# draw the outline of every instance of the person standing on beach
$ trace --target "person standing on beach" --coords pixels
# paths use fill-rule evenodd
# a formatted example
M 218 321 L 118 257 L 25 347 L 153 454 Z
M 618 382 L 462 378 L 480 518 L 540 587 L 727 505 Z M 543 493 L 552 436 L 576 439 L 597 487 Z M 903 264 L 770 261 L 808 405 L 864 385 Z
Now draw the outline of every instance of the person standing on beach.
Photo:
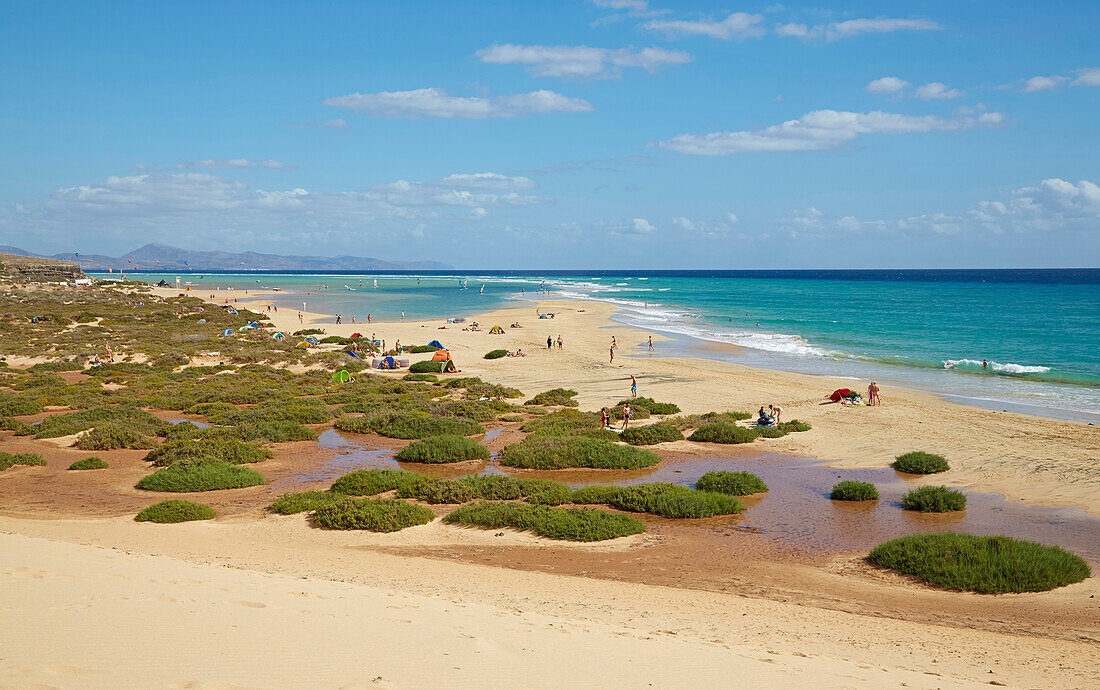
M 340 314 L 336 315 L 336 324 L 339 325 L 340 325 L 342 320 Z
M 298 318 L 301 325 L 303 322 L 303 316 L 301 312 L 298 313 Z
M 405 313 L 403 309 L 401 312 L 401 321 L 403 322 L 405 317 Z
M 648 349 L 651 354 L 654 350 L 652 336 L 649 336 L 648 341 Z
M 606 429 L 610 427 L 610 417 L 607 408 L 603 407 L 601 411 L 601 429 Z
M 626 430 L 628 426 L 629 421 L 632 416 L 631 408 L 629 402 L 623 406 L 623 421 L 622 430 Z
M 551 336 L 548 335 L 546 342 L 547 342 L 547 347 L 548 349 L 552 349 L 553 344 Z
M 368 321 L 368 325 L 370 325 L 372 321 L 372 315 L 370 314 L 369 313 L 367 317 Z
M 780 406 L 773 405 L 769 404 L 769 409 L 771 412 L 776 424 L 780 423 L 783 410 Z
M 612 345 L 609 350 L 610 354 L 610 363 L 613 363 L 614 359 L 614 355 L 615 349 L 614 345 Z
M 563 349 L 563 340 L 561 335 L 559 334 L 557 337 L 557 346 L 559 350 Z
M 879 389 L 876 382 L 872 381 L 868 388 L 868 405 L 875 405 L 880 404 Z
M 617 344 L 616 337 L 612 335 L 612 340 L 611 345 L 612 349 L 613 349 L 617 348 Z
M 631 374 L 631 397 L 636 399 L 637 395 L 637 382 L 635 376 Z

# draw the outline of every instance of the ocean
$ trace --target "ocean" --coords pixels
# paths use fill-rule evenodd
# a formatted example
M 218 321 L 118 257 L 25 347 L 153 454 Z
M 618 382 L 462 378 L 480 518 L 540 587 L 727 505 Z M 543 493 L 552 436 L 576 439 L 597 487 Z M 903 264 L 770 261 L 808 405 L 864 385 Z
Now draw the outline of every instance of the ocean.
M 615 320 L 675 337 L 667 355 L 719 358 L 751 366 L 893 383 L 937 392 L 965 403 L 1100 423 L 1100 269 L 1030 269 L 1024 270 L 796 271 L 509 272 L 345 275 L 253 274 L 130 275 L 135 279 L 190 282 L 201 295 L 202 286 L 281 287 L 282 293 L 272 300 L 283 307 L 365 318 L 368 313 L 378 320 L 408 319 L 475 315 L 523 299 L 537 303 L 536 288 L 545 287 L 556 297 L 596 299 L 620 306 Z M 738 345 L 730 351 L 698 347 L 708 341 Z

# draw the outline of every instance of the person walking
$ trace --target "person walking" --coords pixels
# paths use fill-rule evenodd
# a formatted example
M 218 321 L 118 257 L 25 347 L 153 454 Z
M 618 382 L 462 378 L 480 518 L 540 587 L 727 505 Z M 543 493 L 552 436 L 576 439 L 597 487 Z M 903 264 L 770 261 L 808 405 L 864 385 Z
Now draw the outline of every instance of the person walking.
M 651 354 L 654 350 L 654 346 L 653 343 L 652 336 L 649 336 L 648 341 L 648 350 Z
M 547 346 L 548 349 L 552 349 L 553 344 L 551 336 L 548 335 L 546 340 Z
M 632 411 L 629 402 L 623 406 L 623 419 L 622 430 L 626 430 L 628 426 L 630 420 L 632 416 Z
M 615 350 L 614 346 L 612 345 L 609 350 L 610 354 L 610 362 L 608 363 L 613 363 Z
M 631 374 L 631 397 L 636 399 L 637 395 L 637 382 L 635 376 Z
M 563 340 L 561 335 L 559 334 L 557 337 L 557 346 L 559 350 L 563 349 Z

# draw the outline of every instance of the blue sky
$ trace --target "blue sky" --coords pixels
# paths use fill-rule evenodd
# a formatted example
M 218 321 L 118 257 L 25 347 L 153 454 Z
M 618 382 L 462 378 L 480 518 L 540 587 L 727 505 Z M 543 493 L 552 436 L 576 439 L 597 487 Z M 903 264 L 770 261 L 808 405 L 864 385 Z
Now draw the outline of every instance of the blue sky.
M 570 2 L 370 2 L 4 3 L 0 14 L 0 242 L 39 252 L 122 253 L 151 241 L 195 248 L 438 260 L 466 268 L 742 268 L 1093 266 L 1100 264 L 1100 16 L 1099 3 L 867 2 L 802 5 L 577 0 Z

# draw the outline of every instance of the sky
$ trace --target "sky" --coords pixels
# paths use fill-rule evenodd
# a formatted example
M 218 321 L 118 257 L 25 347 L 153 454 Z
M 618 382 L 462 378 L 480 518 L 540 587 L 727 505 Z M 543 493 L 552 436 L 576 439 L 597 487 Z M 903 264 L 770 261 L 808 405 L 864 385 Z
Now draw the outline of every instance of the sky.
M 1100 258 L 1100 2 L 1025 3 L 975 0 L 790 4 L 587 0 L 552 2 L 115 2 L 5 2 L 0 11 L 0 243 L 44 254 L 66 251 L 119 255 L 150 242 L 200 249 L 438 261 L 468 269 L 639 269 L 1097 267 Z

